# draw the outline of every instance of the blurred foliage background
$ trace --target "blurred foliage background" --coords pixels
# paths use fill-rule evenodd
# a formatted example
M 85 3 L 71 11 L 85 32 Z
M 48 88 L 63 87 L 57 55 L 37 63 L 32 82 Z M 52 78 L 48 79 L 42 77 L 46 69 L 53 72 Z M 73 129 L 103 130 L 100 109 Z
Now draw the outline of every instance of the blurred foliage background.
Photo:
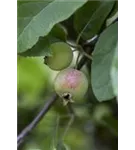
M 73 107 L 77 116 L 74 121 L 71 125 L 64 139 L 64 142 L 66 146 L 62 148 L 61 144 L 59 150 L 69 149 L 67 150 L 116 150 L 117 148 L 117 104 L 116 100 L 108 101 L 100 103 L 98 102 L 92 92 L 91 87 L 89 87 L 89 91 L 83 102 L 76 102 Z M 55 77 L 58 72 L 50 70 L 47 66 L 43 64 L 43 58 L 25 58 L 18 55 L 18 66 L 17 70 L 18 74 L 18 134 L 29 124 L 46 102 L 53 92 L 53 81 Z M 52 108 L 33 131 L 26 139 L 19 149 L 22 150 L 55 150 L 55 147 L 61 143 L 65 130 L 70 119 L 67 109 L 63 107 L 62 103 L 60 99 L 58 99 L 56 104 Z M 82 70 L 87 74 L 86 67 L 83 67 Z

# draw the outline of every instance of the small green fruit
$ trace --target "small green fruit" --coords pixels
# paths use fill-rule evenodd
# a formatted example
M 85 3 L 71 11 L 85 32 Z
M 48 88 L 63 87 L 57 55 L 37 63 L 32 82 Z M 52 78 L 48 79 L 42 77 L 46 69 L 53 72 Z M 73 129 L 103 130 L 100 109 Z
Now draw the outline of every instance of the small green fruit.
M 74 100 L 78 100 L 83 99 L 83 98 L 87 91 L 88 87 L 88 81 L 86 77 L 83 72 L 79 71 L 75 69 L 70 68 L 66 68 L 68 69 L 65 69 L 59 72 L 55 79 L 54 86 L 56 93 L 64 100 L 64 104 L 67 104 L 69 102 L 73 102 Z
M 73 57 L 73 53 L 69 45 L 63 42 L 57 42 L 52 44 L 51 44 L 50 48 L 52 52 L 52 56 L 49 56 L 45 57 L 45 64 L 49 66 L 49 68 L 51 68 L 53 70 L 61 70 L 66 68 L 71 64 Z

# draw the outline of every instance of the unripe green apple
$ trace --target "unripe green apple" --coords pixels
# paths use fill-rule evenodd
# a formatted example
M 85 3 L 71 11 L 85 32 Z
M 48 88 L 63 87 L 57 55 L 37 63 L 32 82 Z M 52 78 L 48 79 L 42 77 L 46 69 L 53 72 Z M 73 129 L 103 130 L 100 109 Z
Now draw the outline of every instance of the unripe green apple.
M 52 44 L 51 44 L 50 48 L 52 52 L 52 56 L 48 56 L 44 58 L 45 60 L 45 64 L 49 66 L 49 68 L 51 68 L 53 70 L 61 70 L 66 68 L 71 64 L 73 57 L 73 53 L 70 47 L 67 43 L 61 42 L 57 42 Z
M 70 68 L 66 68 L 68 69 L 65 69 L 59 72 L 55 79 L 54 86 L 54 88 L 57 94 L 64 100 L 64 102 L 65 106 L 68 102 L 72 102 L 74 101 L 83 99 L 83 98 L 87 91 L 88 87 L 88 81 L 86 77 L 83 72 L 79 71 L 75 69 Z

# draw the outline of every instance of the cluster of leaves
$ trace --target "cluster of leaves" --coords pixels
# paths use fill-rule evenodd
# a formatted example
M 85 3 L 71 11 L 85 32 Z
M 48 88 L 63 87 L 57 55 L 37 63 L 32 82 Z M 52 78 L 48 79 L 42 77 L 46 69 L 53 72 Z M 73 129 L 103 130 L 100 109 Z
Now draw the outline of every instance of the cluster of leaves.
M 117 82 L 115 78 L 117 77 L 117 67 L 116 62 L 117 64 L 117 59 L 113 57 L 117 50 L 117 22 L 113 24 L 108 23 L 108 19 L 109 20 L 113 21 L 109 15 L 113 8 L 115 4 L 114 0 L 110 2 L 92 1 L 87 2 L 87 0 L 81 1 L 56 1 L 58 0 L 50 1 L 40 1 L 18 1 L 18 54 L 25 56 L 46 56 L 51 55 L 51 51 L 49 48 L 50 44 L 56 41 L 66 41 L 67 37 L 67 32 L 65 27 L 59 23 L 69 18 L 73 13 L 74 15 L 73 27 L 78 35 L 78 41 L 80 37 L 85 41 L 90 39 L 101 32 L 106 20 L 107 20 L 107 24 L 111 24 L 105 28 L 103 32 L 99 36 L 99 38 L 94 49 L 93 56 L 91 76 L 92 87 L 95 95 L 99 101 L 102 101 L 110 99 L 116 96 L 117 92 L 116 93 L 117 83 L 114 84 L 113 82 Z M 114 15 L 117 13 L 115 8 L 114 12 L 115 11 Z M 116 75 L 110 75 L 115 73 Z
M 20 66 L 24 65 L 25 71 L 24 75 L 27 76 L 32 70 L 26 69 L 28 64 L 32 64 L 33 68 L 38 68 L 35 72 L 39 75 L 40 74 L 38 69 L 41 64 L 36 67 L 33 61 L 27 57 L 36 57 L 32 59 L 39 57 L 49 56 L 52 55 L 50 48 L 50 44 L 59 41 L 67 42 L 68 40 L 73 41 L 76 45 L 80 44 L 83 48 L 83 44 L 87 43 L 87 48 L 89 48 L 89 42 L 93 37 L 98 36 L 98 39 L 92 52 L 92 63 L 88 59 L 87 69 L 90 73 L 89 77 L 90 81 L 90 86 L 94 95 L 99 102 L 110 100 L 118 96 L 117 89 L 118 55 L 118 42 L 117 35 L 118 29 L 117 14 L 117 1 L 96 1 L 80 0 L 82 1 L 74 0 L 32 0 L 26 1 L 18 0 L 18 41 L 18 61 L 20 64 Z M 44 86 L 43 82 L 45 76 L 40 75 L 39 80 L 36 85 L 35 88 L 32 86 L 36 78 L 31 78 L 31 82 L 30 84 L 33 89 L 33 94 L 40 85 Z M 68 147 L 60 143 L 57 149 L 69 149 Z M 19 77 L 23 75 L 23 72 L 18 65 L 19 71 Z M 28 80 L 23 80 L 20 84 L 25 82 L 23 81 L 28 82 L 29 78 Z M 45 82 L 49 79 L 47 77 Z M 60 148 L 65 147 L 67 148 Z

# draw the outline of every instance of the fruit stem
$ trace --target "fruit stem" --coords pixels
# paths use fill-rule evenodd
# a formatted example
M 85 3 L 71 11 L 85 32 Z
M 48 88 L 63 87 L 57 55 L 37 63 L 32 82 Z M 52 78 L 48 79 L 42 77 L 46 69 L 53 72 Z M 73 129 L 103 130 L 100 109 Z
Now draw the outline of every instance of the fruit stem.
M 64 140 L 64 139 L 69 129 L 73 122 L 75 118 L 75 114 L 72 112 L 70 115 L 70 117 L 67 125 L 62 137 L 63 142 Z M 71 107 L 71 103 L 68 103 L 68 107 Z

